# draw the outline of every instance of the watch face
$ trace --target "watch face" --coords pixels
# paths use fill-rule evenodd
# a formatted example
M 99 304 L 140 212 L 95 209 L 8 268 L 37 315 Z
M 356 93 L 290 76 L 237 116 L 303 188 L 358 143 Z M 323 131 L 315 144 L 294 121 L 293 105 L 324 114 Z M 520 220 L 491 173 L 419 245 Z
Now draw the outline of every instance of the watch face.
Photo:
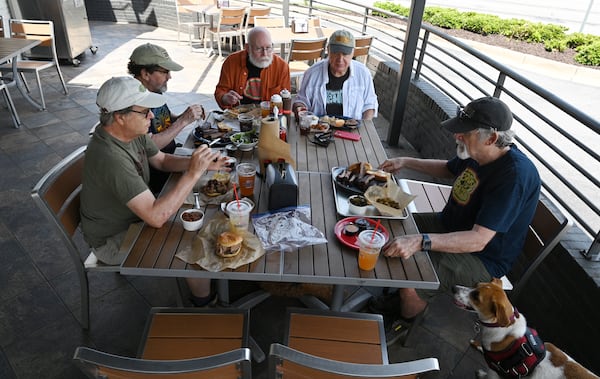
M 422 237 L 423 238 L 422 243 L 422 250 L 426 250 L 427 251 L 431 250 L 431 241 L 428 235 L 427 234 L 423 234 Z

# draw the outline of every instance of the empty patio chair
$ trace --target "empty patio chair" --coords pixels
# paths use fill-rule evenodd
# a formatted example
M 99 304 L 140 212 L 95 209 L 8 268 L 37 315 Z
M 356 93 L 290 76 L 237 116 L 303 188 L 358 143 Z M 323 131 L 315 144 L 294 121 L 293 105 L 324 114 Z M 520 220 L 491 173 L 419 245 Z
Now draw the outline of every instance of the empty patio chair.
M 421 373 L 439 370 L 437 358 L 429 358 L 403 363 L 389 364 L 382 316 L 377 314 L 326 311 L 312 309 L 288 308 L 287 313 L 287 328 L 284 333 L 284 344 L 271 344 L 269 358 L 269 378 L 293 378 L 344 377 L 349 376 L 362 378 L 377 377 L 392 377 L 415 378 Z
M 25 79 L 24 73 L 34 73 L 36 77 L 41 99 L 42 109 L 46 109 L 45 100 L 39 72 L 48 68 L 55 67 L 65 95 L 69 93 L 60 68 L 55 43 L 54 26 L 52 21 L 11 19 L 9 22 L 11 38 L 38 39 L 42 41 L 39 46 L 44 46 L 49 48 L 51 55 L 51 59 L 22 59 L 17 62 L 17 69 L 22 78 L 28 93 L 29 88 Z M 7 63 L 0 66 L 0 72 L 12 72 L 12 65 Z
M 89 378 L 142 378 L 158 376 L 162 378 L 217 378 L 251 378 L 250 349 L 246 347 L 248 342 L 249 311 L 239 309 L 152 308 L 150 313 L 136 358 L 120 356 L 85 347 L 77 347 L 73 358 L 75 362 Z
M 327 41 L 326 37 L 312 40 L 292 39 L 289 53 L 287 57 L 287 61 L 290 69 L 290 75 L 291 79 L 296 81 L 296 88 L 300 88 L 301 79 L 305 72 L 314 62 L 323 58 Z
M 211 49 L 214 49 L 215 36 L 218 44 L 219 56 L 222 56 L 221 43 L 221 39 L 228 37 L 230 40 L 230 52 L 233 52 L 233 38 L 238 38 L 238 42 L 240 45 L 240 49 L 243 42 L 245 8 L 229 7 L 231 8 L 221 8 L 217 18 L 218 18 L 216 27 L 210 27 L 206 29 L 205 39 L 210 36 L 211 45 Z
M 203 20 L 190 21 L 195 18 L 199 17 L 197 12 L 189 10 L 184 7 L 186 5 L 202 5 L 208 3 L 204 0 L 176 0 L 175 4 L 176 8 L 177 22 L 178 26 L 177 33 L 177 41 L 180 42 L 180 37 L 181 29 L 183 28 L 187 29 L 188 35 L 188 40 L 191 50 L 192 48 L 193 35 L 197 32 L 200 40 L 203 40 L 204 36 L 204 29 L 211 25 Z

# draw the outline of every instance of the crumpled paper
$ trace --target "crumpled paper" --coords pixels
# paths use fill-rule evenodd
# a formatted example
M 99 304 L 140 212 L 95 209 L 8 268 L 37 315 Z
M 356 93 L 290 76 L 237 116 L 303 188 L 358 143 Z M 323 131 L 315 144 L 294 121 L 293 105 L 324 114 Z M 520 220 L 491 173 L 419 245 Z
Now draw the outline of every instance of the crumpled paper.
M 230 179 L 228 186 L 228 191 L 224 194 L 217 196 L 212 197 L 204 194 L 202 190 L 209 180 L 213 178 L 214 172 L 202 176 L 199 180 L 194 188 L 199 189 L 199 198 L 201 206 L 208 205 L 218 205 L 224 202 L 228 202 L 232 200 L 234 196 L 233 185 Z M 194 205 L 194 197 L 192 192 L 186 198 L 185 203 L 188 204 Z
M 221 257 L 216 254 L 217 246 L 217 238 L 221 233 L 229 230 L 230 226 L 228 218 L 222 215 L 212 218 L 208 223 L 207 222 L 194 238 L 190 247 L 185 248 L 178 252 L 176 256 L 186 262 L 192 264 L 197 264 L 204 269 L 208 271 L 215 272 L 223 271 L 225 269 L 233 269 L 253 262 L 265 254 L 265 250 L 260 241 L 255 235 L 247 231 L 243 235 L 242 250 L 236 257 L 226 258 Z
M 376 186 L 378 185 L 371 186 L 366 190 L 364 195 L 367 199 L 383 216 L 400 217 L 403 215 L 404 210 L 408 205 L 412 201 L 416 198 L 416 195 L 412 195 L 405 192 L 392 180 L 388 179 L 386 186 Z M 377 199 L 388 197 L 394 200 L 400 205 L 399 209 L 394 208 L 378 202 Z

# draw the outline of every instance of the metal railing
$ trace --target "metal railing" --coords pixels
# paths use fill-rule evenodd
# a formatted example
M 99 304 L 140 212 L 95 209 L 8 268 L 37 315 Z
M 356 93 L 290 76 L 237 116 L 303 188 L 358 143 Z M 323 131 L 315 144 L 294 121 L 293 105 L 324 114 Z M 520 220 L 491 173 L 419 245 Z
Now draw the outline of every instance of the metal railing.
M 513 112 L 518 145 L 535 162 L 542 178 L 544 191 L 572 217 L 592 236 L 599 234 L 600 216 L 600 182 L 598 178 L 600 171 L 600 155 L 596 152 L 600 142 L 600 122 L 557 96 L 549 89 L 541 87 L 512 69 L 500 63 L 472 47 L 434 27 L 422 25 L 416 57 L 413 66 L 413 80 L 425 80 L 458 104 L 463 105 L 475 98 L 488 95 L 498 97 L 508 104 Z M 375 36 L 369 53 L 381 59 L 400 63 L 407 30 L 405 18 L 378 8 L 369 7 L 352 1 L 340 0 L 322 2 L 311 0 L 295 3 L 286 0 L 263 3 L 274 8 L 279 7 L 287 20 L 297 17 L 320 17 L 323 25 L 351 30 L 358 34 L 367 34 Z

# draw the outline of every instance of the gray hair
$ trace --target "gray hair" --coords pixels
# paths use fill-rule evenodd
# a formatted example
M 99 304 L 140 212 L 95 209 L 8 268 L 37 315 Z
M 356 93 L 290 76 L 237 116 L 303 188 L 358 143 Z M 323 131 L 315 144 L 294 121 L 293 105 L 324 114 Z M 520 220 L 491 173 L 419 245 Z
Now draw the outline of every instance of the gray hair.
M 505 131 L 498 131 L 494 129 L 484 128 L 478 128 L 479 138 L 481 142 L 489 138 L 495 133 L 497 134 L 497 139 L 495 143 L 496 147 L 502 148 L 508 146 L 513 143 L 513 140 L 516 134 L 514 131 L 510 129 Z
M 116 111 L 110 112 L 102 112 L 101 110 L 100 114 L 99 119 L 101 126 L 106 126 L 112 124 L 114 121 L 114 114 L 116 113 L 120 114 L 124 114 L 129 112 L 134 108 L 131 106 L 124 109 Z
M 262 27 L 253 27 L 248 33 L 247 42 L 250 46 L 255 44 L 256 36 L 260 34 L 266 34 L 271 40 L 271 36 L 270 33 L 266 28 Z

